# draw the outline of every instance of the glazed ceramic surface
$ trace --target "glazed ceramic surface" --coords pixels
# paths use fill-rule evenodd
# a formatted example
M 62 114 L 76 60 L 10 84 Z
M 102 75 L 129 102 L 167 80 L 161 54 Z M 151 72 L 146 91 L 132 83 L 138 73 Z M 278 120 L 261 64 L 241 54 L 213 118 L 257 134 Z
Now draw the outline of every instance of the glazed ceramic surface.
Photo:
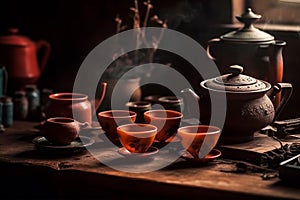
M 9 82 L 8 86 L 11 91 L 21 89 L 27 84 L 35 84 L 45 67 L 47 63 L 51 50 L 51 46 L 48 41 L 43 40 L 33 41 L 29 38 L 25 36 L 18 34 L 18 28 L 11 28 L 6 35 L 0 36 L 0 61 L 7 69 L 9 76 Z

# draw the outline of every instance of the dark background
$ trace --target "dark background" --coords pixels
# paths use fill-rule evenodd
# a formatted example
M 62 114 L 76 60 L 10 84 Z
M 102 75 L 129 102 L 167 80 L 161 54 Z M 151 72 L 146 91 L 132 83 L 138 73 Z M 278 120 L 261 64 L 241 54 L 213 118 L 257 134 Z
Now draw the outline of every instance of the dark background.
M 1 1 L 0 5 L 0 29 L 2 33 L 9 27 L 17 27 L 20 34 L 25 35 L 34 40 L 44 39 L 51 43 L 52 48 L 51 55 L 46 67 L 37 83 L 40 88 L 50 88 L 56 91 L 71 91 L 76 74 L 82 62 L 87 55 L 95 46 L 116 33 L 116 27 L 114 19 L 118 13 L 126 25 L 131 23 L 129 6 L 133 6 L 133 0 L 104 0 L 100 1 L 94 0 L 77 1 L 65 0 L 27 1 L 20 1 L 12 0 L 10 1 Z M 218 25 L 223 24 L 228 24 L 232 22 L 232 8 L 230 0 L 175 0 L 171 1 L 164 0 L 160 1 L 153 1 L 154 8 L 151 12 L 158 15 L 162 19 L 167 19 L 169 28 L 177 30 L 191 37 L 205 47 L 209 39 L 219 36 L 231 30 L 230 28 L 223 28 Z M 274 35 L 278 39 L 286 40 L 287 45 L 283 53 L 285 62 L 284 81 L 291 82 L 294 87 L 294 91 L 293 95 L 281 117 L 282 118 L 296 117 L 300 115 L 298 91 L 299 80 L 297 70 L 299 66 L 299 34 L 278 30 L 270 30 L 269 33 Z M 182 66 L 181 70 L 192 77 L 193 71 L 187 66 Z M 142 9 L 143 7 L 143 1 L 140 1 Z M 199 86 L 195 84 L 195 89 Z

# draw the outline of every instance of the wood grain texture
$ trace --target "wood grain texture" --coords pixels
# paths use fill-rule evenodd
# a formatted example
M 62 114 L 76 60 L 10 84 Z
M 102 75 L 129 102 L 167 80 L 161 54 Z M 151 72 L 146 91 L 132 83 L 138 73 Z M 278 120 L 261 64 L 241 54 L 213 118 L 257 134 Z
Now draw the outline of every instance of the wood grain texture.
M 155 198 L 181 198 L 186 197 L 197 198 L 220 198 L 267 199 L 300 199 L 300 190 L 291 186 L 283 184 L 278 177 L 268 180 L 262 180 L 260 173 L 225 173 L 227 169 L 231 170 L 235 168 L 235 163 L 228 159 L 220 158 L 205 164 L 197 164 L 188 162 L 180 158 L 170 165 L 160 170 L 147 173 L 131 173 L 119 171 L 106 166 L 93 157 L 87 150 L 71 156 L 63 157 L 47 156 L 36 150 L 31 140 L 39 134 L 33 127 L 37 123 L 25 122 L 15 122 L 15 124 L 0 135 L 0 166 L 1 170 L 0 175 L 7 183 L 2 192 L 7 195 L 12 194 L 7 192 L 12 185 L 16 188 L 23 189 L 20 194 L 27 195 L 37 193 L 37 187 L 40 187 L 40 191 L 46 191 L 40 195 L 48 195 L 51 197 L 67 197 L 71 196 L 96 198 L 106 193 L 116 197 L 129 197 L 133 199 L 139 199 L 142 195 Z M 259 145 L 250 148 L 251 150 L 263 148 Z M 95 142 L 102 142 L 100 139 Z

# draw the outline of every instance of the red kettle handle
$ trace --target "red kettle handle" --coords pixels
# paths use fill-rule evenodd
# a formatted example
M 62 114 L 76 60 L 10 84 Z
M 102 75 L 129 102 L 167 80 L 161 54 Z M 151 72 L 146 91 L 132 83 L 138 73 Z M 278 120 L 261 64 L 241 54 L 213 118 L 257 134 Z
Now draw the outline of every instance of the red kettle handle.
M 40 40 L 36 42 L 37 53 L 38 52 L 39 53 L 41 52 L 39 59 L 39 67 L 41 71 L 43 71 L 49 58 L 51 50 L 51 46 L 50 43 L 45 40 Z

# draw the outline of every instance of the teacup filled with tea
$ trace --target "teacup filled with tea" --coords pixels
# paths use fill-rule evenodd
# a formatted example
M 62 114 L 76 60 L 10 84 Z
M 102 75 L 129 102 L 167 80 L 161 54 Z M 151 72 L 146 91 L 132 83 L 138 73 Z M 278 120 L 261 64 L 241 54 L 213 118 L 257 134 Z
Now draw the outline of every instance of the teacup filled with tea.
M 157 134 L 155 138 L 158 142 L 165 142 L 176 134 L 178 128 L 179 128 L 183 114 L 180 112 L 172 110 L 166 110 L 162 109 L 160 110 L 150 110 L 145 112 L 144 115 L 145 122 L 149 124 L 153 125 L 157 127 Z
M 126 110 L 106 110 L 108 111 L 103 111 L 98 113 L 98 120 L 106 136 L 113 144 L 117 146 L 121 146 L 121 145 L 117 131 L 117 127 L 126 124 L 130 124 L 135 122 L 137 115 L 135 112 Z
M 157 133 L 157 127 L 154 126 L 149 124 L 140 124 L 134 123 L 136 124 L 128 124 L 122 125 L 117 127 L 117 133 L 118 133 L 121 144 L 130 152 L 135 153 L 145 153 L 150 148 L 154 141 L 155 137 Z
M 209 152 L 213 150 L 217 143 L 221 133 L 221 131 L 219 127 L 208 125 L 193 125 L 189 126 L 185 126 L 181 127 L 177 130 L 178 134 L 181 139 L 181 143 L 183 148 L 188 152 L 195 158 L 204 158 L 207 154 L 208 156 Z

